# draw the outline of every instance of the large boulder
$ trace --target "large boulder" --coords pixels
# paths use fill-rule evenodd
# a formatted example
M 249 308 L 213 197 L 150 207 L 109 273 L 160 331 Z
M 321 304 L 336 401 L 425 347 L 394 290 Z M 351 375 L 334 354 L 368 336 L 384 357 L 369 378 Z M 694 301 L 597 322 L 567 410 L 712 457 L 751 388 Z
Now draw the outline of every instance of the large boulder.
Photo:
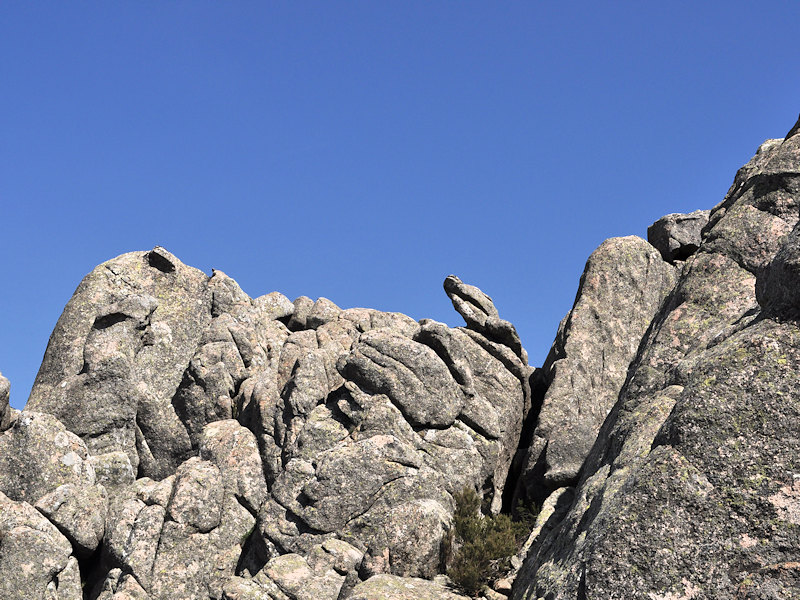
M 80 575 L 77 560 L 71 555 L 72 548 L 68 540 L 46 519 L 26 502 L 15 502 L 0 491 L 0 595 L 5 600 L 29 600 L 33 598 L 45 598 L 55 600 L 82 600 L 83 596 Z
M 79 437 L 66 429 L 54 416 L 47 414 L 25 411 L 20 414 L 11 427 L 0 435 L 0 491 L 13 500 L 34 504 L 41 498 L 62 485 L 70 484 L 80 488 L 92 486 L 96 483 L 94 470 L 88 459 L 88 449 Z
M 795 240 L 789 234 L 797 223 L 800 209 L 800 136 L 767 142 L 738 174 L 724 201 L 712 211 L 702 244 L 685 265 L 679 283 L 657 315 L 642 344 L 620 398 L 605 423 L 585 463 L 570 505 L 554 513 L 553 521 L 533 543 L 514 589 L 513 598 L 591 599 L 613 597 L 686 598 L 794 598 L 798 588 L 797 557 L 800 553 L 797 457 L 800 453 L 800 409 L 794 383 L 800 363 L 800 332 L 795 321 L 791 277 Z M 756 302 L 756 275 L 760 291 Z
M 124 450 L 135 469 L 141 467 L 140 474 L 161 478 L 172 472 L 192 451 L 186 429 L 173 408 L 172 399 L 182 379 L 184 371 L 211 319 L 211 295 L 206 274 L 185 265 L 164 249 L 158 247 L 148 252 L 135 252 L 123 255 L 100 265 L 84 278 L 65 308 L 52 334 L 27 405 L 28 410 L 51 413 L 60 419 L 68 429 L 82 437 L 93 455 Z
M 653 247 L 640 237 L 610 238 L 593 252 L 586 264 L 573 308 L 560 324 L 556 338 L 542 370 L 547 386 L 520 483 L 518 498 L 540 502 L 554 489 L 575 484 L 580 469 L 606 417 L 616 402 L 641 339 L 676 280 L 675 268 L 664 262 Z
M 17 415 L 12 426 L 0 435 L 0 491 L 13 501 L 24 501 L 33 505 L 55 525 L 71 542 L 78 557 L 83 558 L 97 549 L 104 534 L 107 505 L 107 493 L 103 485 L 97 484 L 95 471 L 86 446 L 78 436 L 68 430 L 52 415 L 23 411 Z

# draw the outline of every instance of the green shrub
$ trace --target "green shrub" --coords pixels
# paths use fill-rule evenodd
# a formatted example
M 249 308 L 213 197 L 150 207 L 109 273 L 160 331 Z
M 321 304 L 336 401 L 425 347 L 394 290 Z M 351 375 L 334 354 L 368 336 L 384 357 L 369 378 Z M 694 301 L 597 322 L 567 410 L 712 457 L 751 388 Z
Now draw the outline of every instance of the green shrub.
M 455 554 L 447 571 L 449 577 L 468 595 L 477 596 L 483 587 L 500 576 L 510 568 L 510 559 L 517 551 L 527 535 L 529 528 L 523 523 L 514 521 L 507 515 L 503 514 L 483 516 L 480 512 L 480 499 L 474 489 L 466 488 L 454 497 L 456 505 L 451 536 L 446 545 L 450 548 L 455 548 Z

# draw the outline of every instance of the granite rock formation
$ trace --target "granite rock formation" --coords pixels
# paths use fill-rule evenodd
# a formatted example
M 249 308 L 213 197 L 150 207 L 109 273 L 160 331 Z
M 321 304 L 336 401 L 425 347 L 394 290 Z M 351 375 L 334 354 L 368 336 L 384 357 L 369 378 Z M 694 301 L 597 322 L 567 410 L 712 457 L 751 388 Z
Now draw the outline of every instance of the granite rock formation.
M 614 406 L 642 337 L 676 280 L 675 269 L 663 260 L 655 248 L 640 238 L 632 236 L 607 240 L 590 255 L 581 279 L 574 306 L 561 323 L 554 343 L 542 369 L 546 389 L 521 478 L 517 498 L 530 498 L 539 504 L 555 489 L 575 485 L 580 468 L 589 452 L 606 417 Z
M 442 542 L 451 524 L 455 493 L 468 486 L 481 491 L 489 510 L 500 511 L 507 477 L 530 405 L 530 367 L 513 325 L 501 319 L 488 295 L 449 276 L 445 289 L 468 323 L 464 329 L 369 309 L 342 309 L 326 298 L 289 300 L 277 292 L 253 299 L 220 270 L 209 276 L 185 265 L 161 247 L 148 252 L 129 253 L 100 265 L 82 281 L 55 328 L 25 411 L 15 414 L 8 407 L 8 383 L 2 387 L 4 432 L 0 436 L 0 492 L 51 523 L 64 549 L 58 567 L 76 559 L 86 598 L 220 598 L 224 597 L 337 598 L 369 577 L 384 574 L 380 589 L 394 585 L 392 577 L 433 577 L 443 569 Z M 478 302 L 490 317 L 475 321 L 465 306 Z M 42 580 L 46 588 L 62 571 L 52 568 Z M 427 583 L 409 584 L 414 589 L 430 591 Z
M 684 263 L 677 283 L 645 334 L 616 404 L 601 429 L 571 494 L 560 505 L 532 544 L 514 588 L 514 598 L 714 598 L 797 598 L 800 592 L 800 404 L 794 381 L 800 365 L 800 340 L 795 309 L 796 226 L 800 215 L 800 135 L 769 141 L 737 175 L 725 199 L 712 211 L 698 250 Z
M 712 210 L 663 217 L 648 229 L 648 241 L 635 237 L 608 239 L 588 259 L 573 307 L 562 322 L 544 366 L 532 369 L 519 336 L 487 294 L 451 275 L 443 285 L 465 328 L 364 308 L 341 308 L 326 298 L 290 300 L 277 291 L 254 299 L 221 270 L 208 275 L 184 264 L 163 248 L 126 254 L 99 265 L 81 282 L 54 329 L 28 403 L 22 412 L 9 407 L 9 382 L 0 375 L 0 594 L 3 598 L 65 600 L 412 600 L 464 598 L 446 577 L 456 494 L 469 487 L 480 494 L 484 514 L 514 511 L 527 502 L 542 507 L 510 573 L 481 592 L 486 600 L 638 598 L 653 600 L 800 598 L 800 399 L 796 390 L 800 355 L 800 126 L 783 139 L 767 141 L 737 175 L 726 197 Z

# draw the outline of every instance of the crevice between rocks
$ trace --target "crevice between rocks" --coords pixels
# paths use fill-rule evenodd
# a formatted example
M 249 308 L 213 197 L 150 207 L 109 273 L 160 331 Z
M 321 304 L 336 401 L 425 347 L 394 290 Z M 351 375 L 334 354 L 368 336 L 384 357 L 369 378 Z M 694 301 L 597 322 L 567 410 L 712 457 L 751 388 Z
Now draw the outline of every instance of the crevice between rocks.
M 518 445 L 508 472 L 502 495 L 502 513 L 513 514 L 519 501 L 528 502 L 534 501 L 539 505 L 545 499 L 520 497 L 520 481 L 530 448 L 533 443 L 534 436 L 545 395 L 550 384 L 546 377 L 543 369 L 537 367 L 530 376 L 529 380 L 531 404 L 530 410 L 523 420 L 522 428 Z M 544 472 L 542 464 L 541 473 L 537 473 L 535 466 L 531 476 L 541 478 Z

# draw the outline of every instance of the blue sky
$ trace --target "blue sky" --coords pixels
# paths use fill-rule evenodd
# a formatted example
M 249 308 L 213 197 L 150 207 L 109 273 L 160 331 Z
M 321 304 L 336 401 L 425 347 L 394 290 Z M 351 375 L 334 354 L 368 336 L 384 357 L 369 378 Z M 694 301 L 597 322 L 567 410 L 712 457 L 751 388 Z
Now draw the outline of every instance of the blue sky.
M 584 262 L 593 249 L 609 236 L 646 235 L 646 226 L 663 214 L 712 207 L 722 199 L 735 173 L 765 138 L 784 136 L 800 113 L 799 44 L 800 3 L 793 2 L 234 2 L 8 2 L 0 5 L 0 244 L 5 259 L 0 307 L 0 369 L 12 382 L 12 405 L 23 406 L 55 321 L 81 278 L 99 263 L 121 253 L 163 245 L 189 265 L 229 273 L 252 297 L 278 289 L 288 296 L 327 297 L 343 307 L 366 306 L 461 324 L 440 285 L 451 272 L 491 294 L 503 316 L 515 323 L 535 365 L 545 358 L 559 321 L 572 304 Z

